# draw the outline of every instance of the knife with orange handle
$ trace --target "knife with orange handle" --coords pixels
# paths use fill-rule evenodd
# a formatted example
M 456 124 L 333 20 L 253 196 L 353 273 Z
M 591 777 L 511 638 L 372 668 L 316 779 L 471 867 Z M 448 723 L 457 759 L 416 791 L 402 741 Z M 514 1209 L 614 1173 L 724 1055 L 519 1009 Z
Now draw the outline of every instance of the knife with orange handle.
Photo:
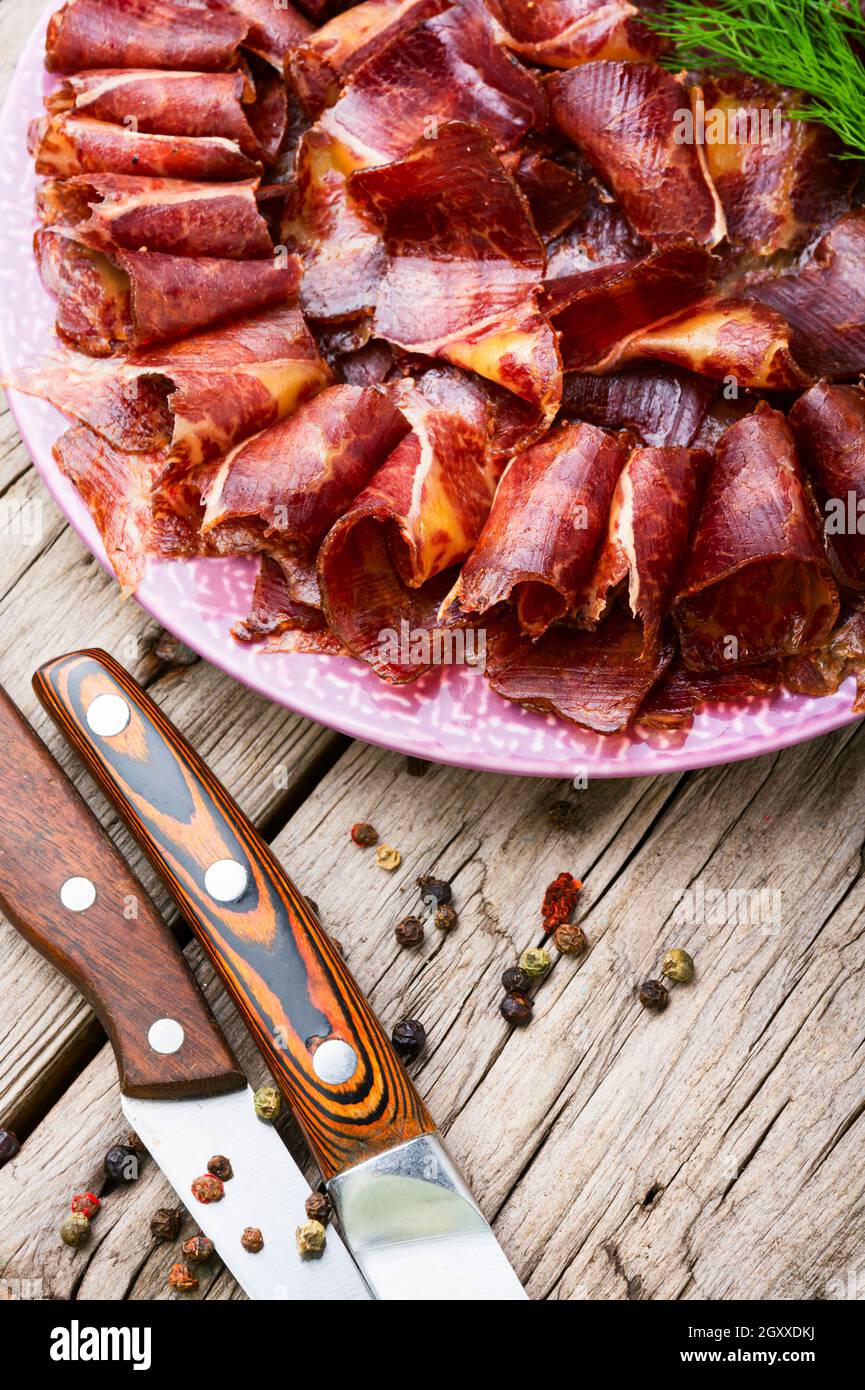
M 291 1107 L 320 1168 L 339 1215 L 341 1231 L 374 1294 L 380 1299 L 525 1300 L 525 1293 L 362 992 L 306 901 L 245 815 L 174 726 L 135 681 L 106 653 L 95 650 L 70 654 L 43 665 L 34 678 L 35 692 L 147 854 L 205 949 Z
M 117 1061 L 123 1113 L 251 1299 L 368 1300 L 371 1294 L 337 1235 L 330 1235 L 320 1261 L 302 1261 L 295 1250 L 294 1231 L 302 1221 L 310 1187 L 275 1130 L 255 1117 L 252 1093 L 175 940 L 143 888 L 71 782 L 5 692 L 0 690 L 0 909 L 21 934 L 86 996 L 110 1039 Z M 214 1154 L 229 1155 L 234 1171 L 220 1202 L 197 1204 L 189 1189 Z M 240 1237 L 245 1227 L 259 1227 L 265 1247 L 256 1254 L 243 1248 Z

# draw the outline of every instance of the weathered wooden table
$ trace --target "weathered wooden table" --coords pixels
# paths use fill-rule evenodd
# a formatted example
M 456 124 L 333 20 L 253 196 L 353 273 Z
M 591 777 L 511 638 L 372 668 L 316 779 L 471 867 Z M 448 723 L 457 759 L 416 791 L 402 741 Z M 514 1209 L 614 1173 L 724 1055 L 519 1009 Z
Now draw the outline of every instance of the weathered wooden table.
M 203 663 L 173 670 L 154 653 L 160 631 L 87 554 L 48 498 L 6 412 L 0 442 L 0 679 L 72 775 L 167 914 L 166 894 L 42 713 L 30 690 L 30 673 L 45 659 L 84 645 L 105 647 L 140 679 L 238 797 L 345 948 L 351 966 L 387 1027 L 406 1014 L 423 1020 L 430 1043 L 412 1073 L 533 1299 L 861 1298 L 865 1292 L 865 1101 L 863 801 L 865 738 L 860 724 L 783 754 L 715 770 L 646 780 L 595 782 L 586 789 L 431 766 L 419 777 L 403 757 L 347 740 L 260 699 Z M 20 1156 L 0 1171 L 0 1298 L 148 1299 L 173 1297 L 164 1284 L 173 1248 L 153 1243 L 148 1218 L 173 1195 L 151 1161 L 137 1183 L 109 1195 L 84 1249 L 63 1247 L 56 1232 L 72 1192 L 101 1189 L 103 1152 L 125 1134 L 111 1052 L 90 1011 L 73 989 L 0 920 L 0 1121 L 23 1139 Z M 591 942 L 585 956 L 559 958 L 537 995 L 534 1021 L 511 1033 L 498 1014 L 501 971 L 538 938 L 539 904 L 545 885 L 563 868 L 586 880 L 579 918 Z M 451 937 L 430 929 L 420 951 L 397 948 L 393 924 L 418 904 L 415 878 L 427 870 L 452 880 L 461 921 Z M 663 1016 L 643 1012 L 634 991 L 671 945 L 683 945 L 696 957 L 697 979 L 675 990 Z M 0 39 L 4 82 L 41 5 L 39 0 L 1 0 Z M 388 876 L 348 840 L 349 826 L 367 818 L 402 852 L 402 867 Z M 196 948 L 187 951 L 254 1079 L 262 1067 Z M 216 1269 L 195 1297 L 242 1298 L 232 1279 Z M 547 808 L 564 798 L 573 804 L 573 829 L 554 829 Z M 13 519 L 42 508 L 42 526 L 26 545 Z

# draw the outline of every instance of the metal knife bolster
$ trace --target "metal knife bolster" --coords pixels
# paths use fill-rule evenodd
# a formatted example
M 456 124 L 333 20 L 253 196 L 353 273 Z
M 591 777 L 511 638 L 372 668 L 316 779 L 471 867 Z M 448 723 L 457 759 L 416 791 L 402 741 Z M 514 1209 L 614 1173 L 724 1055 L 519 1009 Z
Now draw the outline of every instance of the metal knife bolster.
M 526 1301 L 526 1294 L 439 1135 L 429 1133 L 372 1158 L 331 1179 L 327 1187 L 339 1217 L 341 1229 L 365 1278 L 380 1299 L 430 1301 Z

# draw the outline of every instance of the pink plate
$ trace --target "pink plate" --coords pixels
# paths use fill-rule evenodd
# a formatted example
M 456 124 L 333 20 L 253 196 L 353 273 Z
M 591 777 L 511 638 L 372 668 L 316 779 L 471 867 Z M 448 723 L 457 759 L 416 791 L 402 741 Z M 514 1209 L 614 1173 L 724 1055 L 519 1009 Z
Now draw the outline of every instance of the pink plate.
M 471 668 L 451 666 L 430 673 L 412 686 L 385 686 L 362 662 L 329 656 L 266 654 L 233 641 L 229 627 L 247 612 L 255 564 L 248 558 L 153 564 L 135 597 L 154 618 L 211 663 L 267 697 L 346 734 L 426 759 L 499 772 L 558 777 L 608 777 L 663 773 L 723 763 L 771 752 L 830 731 L 854 720 L 852 678 L 834 696 L 817 699 L 782 693 L 768 699 L 715 706 L 699 714 L 690 733 L 639 733 L 610 737 L 589 734 L 550 716 L 535 714 L 502 700 Z M 26 124 L 38 112 L 48 81 L 41 64 L 47 15 L 31 36 L 19 62 L 0 116 L 0 183 L 6 231 L 4 256 L 0 262 L 0 366 L 26 366 L 56 348 L 52 301 L 41 286 L 32 253 L 34 172 L 26 150 Z M 104 549 L 86 507 L 53 462 L 51 447 L 67 422 L 48 404 L 11 392 L 10 401 L 19 430 L 47 488 L 86 546 L 105 565 Z

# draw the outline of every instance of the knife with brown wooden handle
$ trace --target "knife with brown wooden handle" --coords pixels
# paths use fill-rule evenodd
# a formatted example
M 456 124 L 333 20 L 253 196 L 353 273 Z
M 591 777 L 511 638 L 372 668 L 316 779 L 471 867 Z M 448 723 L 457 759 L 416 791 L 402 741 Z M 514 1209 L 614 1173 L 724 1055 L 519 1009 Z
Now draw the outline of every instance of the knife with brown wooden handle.
M 248 820 L 175 727 L 121 666 L 102 651 L 83 651 L 47 663 L 33 677 L 36 694 L 77 751 L 157 869 L 213 962 L 299 1121 L 337 1207 L 344 1236 L 376 1296 L 396 1299 L 518 1299 L 526 1296 L 365 998 L 306 901 Z
M 24 937 L 80 990 L 90 1003 L 112 1043 L 118 1069 L 124 1113 L 245 1291 L 255 1299 L 369 1299 L 369 1292 L 337 1236 L 329 1236 L 323 1259 L 302 1263 L 295 1249 L 294 1230 L 303 1220 L 309 1186 L 276 1132 L 256 1118 L 251 1090 L 167 926 L 123 858 L 65 774 L 4 691 L 0 692 L 0 909 Z M 221 1202 L 197 1204 L 190 1186 L 218 1152 L 230 1157 L 234 1171 Z M 261 1228 L 266 1245 L 260 1253 L 246 1252 L 239 1239 L 246 1226 Z

